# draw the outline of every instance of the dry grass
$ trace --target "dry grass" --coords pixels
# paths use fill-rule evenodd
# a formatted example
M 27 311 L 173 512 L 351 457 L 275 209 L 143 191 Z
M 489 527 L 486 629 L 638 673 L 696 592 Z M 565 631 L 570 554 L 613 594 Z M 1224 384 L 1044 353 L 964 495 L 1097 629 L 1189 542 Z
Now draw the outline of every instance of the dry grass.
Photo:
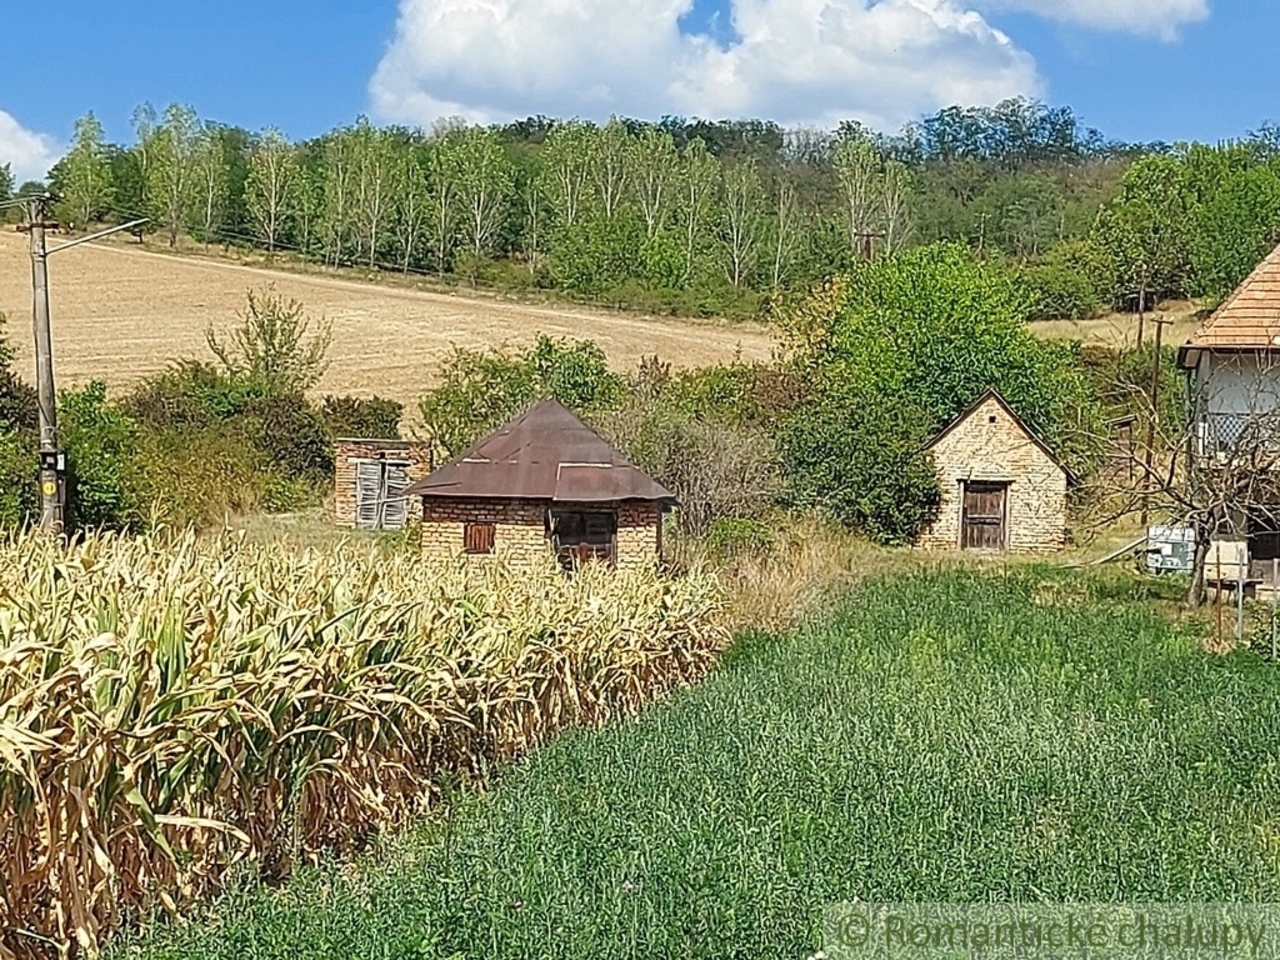
M 1138 325 L 1137 315 L 1112 313 L 1104 316 L 1082 321 L 1063 320 L 1041 321 L 1031 324 L 1032 330 L 1043 339 L 1079 341 L 1085 344 L 1117 348 L 1136 345 Z M 1165 327 L 1162 338 L 1164 344 L 1174 346 L 1184 343 L 1196 330 L 1200 322 L 1197 314 L 1202 305 L 1189 301 L 1171 301 L 1160 304 L 1155 315 L 1174 322 Z M 1154 338 L 1156 329 L 1149 315 L 1144 336 Z
M 210 323 L 223 330 L 232 325 L 249 289 L 274 284 L 282 295 L 300 300 L 312 314 L 333 322 L 332 364 L 320 388 L 321 392 L 387 396 L 414 408 L 437 364 L 455 345 L 472 348 L 529 344 L 539 334 L 595 340 L 619 370 L 631 370 L 642 356 L 655 354 L 681 368 L 730 361 L 739 351 L 746 360 L 768 360 L 774 345 L 766 328 L 755 324 L 734 325 L 652 318 L 632 314 L 466 298 L 400 284 L 375 284 L 328 274 L 277 271 L 215 259 L 171 256 L 130 243 L 97 243 L 68 250 L 50 258 L 52 310 L 57 369 L 62 387 L 100 378 L 113 387 L 126 386 L 163 368 L 173 357 L 206 355 L 203 331 Z M 10 338 L 19 351 L 18 369 L 25 374 L 32 361 L 27 319 L 30 314 L 30 269 L 25 235 L 0 231 L 0 311 L 11 318 Z

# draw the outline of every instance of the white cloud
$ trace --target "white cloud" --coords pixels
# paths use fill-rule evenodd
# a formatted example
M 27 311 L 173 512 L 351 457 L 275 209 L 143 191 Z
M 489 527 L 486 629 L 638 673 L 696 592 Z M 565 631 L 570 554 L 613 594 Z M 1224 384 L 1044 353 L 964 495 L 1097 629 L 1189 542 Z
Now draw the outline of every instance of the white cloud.
M 984 9 L 1020 10 L 1060 21 L 1073 23 L 1092 28 L 1153 36 L 1166 40 L 1174 40 L 1180 27 L 1207 19 L 1210 13 L 1209 0 L 975 0 Z
M 382 119 L 424 125 L 449 114 L 489 122 L 538 114 L 603 118 L 612 113 L 651 118 L 674 113 L 707 117 L 760 116 L 790 123 L 859 119 L 878 127 L 893 127 L 922 112 L 955 103 L 989 103 L 1013 95 L 1040 95 L 1043 87 L 1032 58 L 960 0 L 731 0 L 733 25 L 739 40 L 724 49 L 705 37 L 682 35 L 678 22 L 693 0 L 402 0 L 395 36 L 369 85 L 373 112 Z
M 52 137 L 26 129 L 10 113 L 0 110 L 0 166 L 10 164 L 16 183 L 21 184 L 24 180 L 43 180 L 49 169 L 62 155 L 62 150 Z

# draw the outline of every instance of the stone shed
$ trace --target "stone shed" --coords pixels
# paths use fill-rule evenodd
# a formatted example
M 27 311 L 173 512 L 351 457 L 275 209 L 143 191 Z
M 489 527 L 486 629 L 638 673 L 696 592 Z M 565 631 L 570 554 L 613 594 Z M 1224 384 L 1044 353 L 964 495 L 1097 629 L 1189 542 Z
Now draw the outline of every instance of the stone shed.
M 334 455 L 335 465 L 334 520 L 341 527 L 376 530 L 397 530 L 421 516 L 421 502 L 405 494 L 409 486 L 430 473 L 431 459 L 428 445 L 405 440 L 349 438 L 336 440 Z
M 408 488 L 407 495 L 421 501 L 423 555 L 437 558 L 500 556 L 514 562 L 532 562 L 553 551 L 566 568 L 593 558 L 622 567 L 656 564 L 661 557 L 663 515 L 677 504 L 672 494 L 644 473 L 557 401 L 543 400 L 486 437 L 458 457 Z
M 942 496 L 938 518 L 921 539 L 921 545 L 935 549 L 1045 551 L 1061 548 L 1067 537 L 1067 492 L 1075 478 L 1043 440 L 1037 436 L 994 389 L 980 397 L 929 443 L 927 450 L 933 455 Z

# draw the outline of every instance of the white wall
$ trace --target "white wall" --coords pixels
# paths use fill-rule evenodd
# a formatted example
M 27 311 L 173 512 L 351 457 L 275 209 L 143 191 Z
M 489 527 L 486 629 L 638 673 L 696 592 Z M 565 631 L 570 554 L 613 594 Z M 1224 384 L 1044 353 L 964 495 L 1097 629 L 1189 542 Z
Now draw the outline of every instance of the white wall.
M 1196 379 L 1202 411 L 1211 415 L 1229 414 L 1252 417 L 1280 412 L 1280 352 L 1264 354 L 1212 354 L 1205 351 L 1197 368 Z

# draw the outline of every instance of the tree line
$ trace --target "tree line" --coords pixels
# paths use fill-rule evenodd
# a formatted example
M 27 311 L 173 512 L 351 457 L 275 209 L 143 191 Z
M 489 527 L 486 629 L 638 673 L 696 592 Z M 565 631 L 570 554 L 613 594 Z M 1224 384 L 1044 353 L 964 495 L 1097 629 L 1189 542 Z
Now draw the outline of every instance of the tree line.
M 1078 316 L 1166 296 L 1220 296 L 1280 233 L 1280 134 L 1268 126 L 1230 145 L 1120 144 L 1083 125 L 1070 109 L 1015 99 L 987 108 L 949 108 L 885 136 L 848 122 L 833 130 L 787 128 L 768 121 L 712 122 L 669 117 L 654 124 L 616 117 L 605 124 L 537 117 L 499 127 L 444 121 L 428 131 L 376 126 L 363 118 L 311 140 L 292 142 L 274 127 L 255 133 L 202 119 L 188 106 L 141 107 L 134 113 L 132 144 L 110 144 L 93 113 L 77 121 L 72 149 L 49 174 L 61 219 L 76 225 L 143 215 L 168 242 L 234 243 L 296 253 L 325 264 L 428 274 L 505 287 L 556 289 L 568 295 L 682 312 L 759 315 L 777 292 L 801 290 L 870 258 L 941 240 L 966 242 L 978 255 L 1018 273 L 1031 317 Z

